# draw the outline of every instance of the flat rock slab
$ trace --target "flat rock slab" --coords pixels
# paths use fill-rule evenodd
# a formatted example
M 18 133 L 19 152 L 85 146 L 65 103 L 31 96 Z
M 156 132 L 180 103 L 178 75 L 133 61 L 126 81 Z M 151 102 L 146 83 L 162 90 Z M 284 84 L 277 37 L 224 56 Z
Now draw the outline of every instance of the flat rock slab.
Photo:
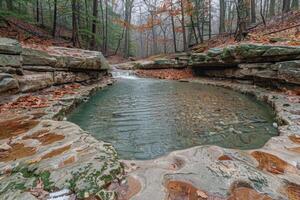
M 299 118 L 295 117 L 300 115 L 300 100 L 299 96 L 290 96 L 286 94 L 271 91 L 251 85 L 237 83 L 233 83 L 229 81 L 219 81 L 200 78 L 202 79 L 191 79 L 189 81 L 218 86 L 227 87 L 235 90 L 254 95 L 259 99 L 266 101 L 274 107 L 278 120 L 283 123 L 279 125 L 279 136 L 271 138 L 261 149 L 249 150 L 241 150 L 227 149 L 215 146 L 199 146 L 184 150 L 176 151 L 155 160 L 143 161 L 123 161 L 126 165 L 125 171 L 131 176 L 138 180 L 142 187 L 140 190 L 132 199 L 197 199 L 236 199 L 240 198 L 251 199 L 298 199 L 300 192 L 300 169 L 299 165 L 300 161 L 299 151 L 300 137 L 300 127 Z
M 21 54 L 22 50 L 22 48 L 18 41 L 13 39 L 8 38 L 4 38 L 0 37 L 0 53 L 3 54 L 10 54 L 17 55 Z
M 86 86 L 75 85 L 55 87 L 35 93 L 35 96 L 20 96 L 16 95 L 15 99 L 8 103 L 7 109 L 0 108 L 0 169 L 1 173 L 0 192 L 0 199 L 44 199 L 57 193 L 52 194 L 53 191 L 59 191 L 67 188 L 73 191 L 69 195 L 74 197 L 74 191 L 77 198 L 81 198 L 91 196 L 105 197 L 109 198 L 115 194 L 104 190 L 108 184 L 119 177 L 122 173 L 123 169 L 120 163 L 117 159 L 117 155 L 114 149 L 110 144 L 99 141 L 73 123 L 65 121 L 55 121 L 50 119 L 64 117 L 64 112 L 85 99 L 97 88 L 101 88 L 111 83 L 109 79 L 104 80 L 100 83 Z M 38 185 L 42 182 L 42 186 Z

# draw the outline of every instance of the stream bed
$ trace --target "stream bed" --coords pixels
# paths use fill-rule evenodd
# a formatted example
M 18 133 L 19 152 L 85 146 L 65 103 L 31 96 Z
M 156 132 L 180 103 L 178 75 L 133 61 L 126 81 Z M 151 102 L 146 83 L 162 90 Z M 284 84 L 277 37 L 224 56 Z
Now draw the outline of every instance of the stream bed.
M 138 159 L 142 160 L 156 158 L 169 152 L 199 145 L 216 145 L 227 148 L 252 149 L 261 147 L 272 137 L 278 134 L 277 129 L 273 127 L 274 115 L 270 106 L 263 102 L 258 101 L 253 97 L 228 89 L 194 83 L 152 79 L 126 78 L 119 78 L 115 84 L 98 92 L 90 98 L 88 102 L 83 103 L 68 116 L 68 120 L 77 124 L 83 129 L 90 132 L 96 138 L 111 143 L 116 149 L 121 159 Z

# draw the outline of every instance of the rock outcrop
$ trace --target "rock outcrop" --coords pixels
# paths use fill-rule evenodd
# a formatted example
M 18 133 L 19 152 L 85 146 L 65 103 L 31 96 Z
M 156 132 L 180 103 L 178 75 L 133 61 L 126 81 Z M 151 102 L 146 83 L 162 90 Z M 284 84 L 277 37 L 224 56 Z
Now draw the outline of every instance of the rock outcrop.
M 252 85 L 236 83 L 230 81 L 205 79 L 205 77 L 200 79 L 192 79 L 189 81 L 205 84 L 226 87 L 245 93 L 253 95 L 257 98 L 268 102 L 273 106 L 277 116 L 279 124 L 279 136 L 271 138 L 261 149 L 247 150 L 228 149 L 215 146 L 198 146 L 183 150 L 171 152 L 170 154 L 154 160 L 142 161 L 125 161 L 128 174 L 138 180 L 142 186 L 139 192 L 132 198 L 137 200 L 142 199 L 146 200 L 161 199 L 235 199 L 299 199 L 300 195 L 300 159 L 299 155 L 300 133 L 300 127 L 299 123 L 300 115 L 299 96 L 291 96 Z
M 112 199 L 115 193 L 107 191 L 107 185 L 122 175 L 123 168 L 117 158 L 117 154 L 111 145 L 97 140 L 74 124 L 66 121 L 54 121 L 62 120 L 69 111 L 81 102 L 87 99 L 96 90 L 113 83 L 108 75 L 109 65 L 101 53 L 83 50 L 57 47 L 50 47 L 45 51 L 23 48 L 16 40 L 0 38 L 0 174 L 0 199 L 14 200 L 19 199 L 55 199 L 54 197 L 66 199 L 100 198 L 104 200 Z
M 300 47 L 266 45 L 256 44 L 239 44 L 225 47 L 226 48 L 214 48 L 210 49 L 205 53 L 184 53 L 172 55 L 171 57 L 161 58 L 157 58 L 152 61 L 145 61 L 135 62 L 134 67 L 138 69 L 145 69 L 143 70 L 152 69 L 181 68 L 190 67 L 195 71 L 196 75 L 223 78 L 237 79 L 250 80 L 258 83 L 263 81 L 270 82 L 273 86 L 278 83 L 300 85 Z
M 93 81 L 99 80 L 102 77 L 107 74 L 107 70 L 109 70 L 109 66 L 106 60 L 100 52 L 77 49 L 58 47 L 48 47 L 47 51 L 35 50 L 37 49 L 22 48 L 18 41 L 6 38 L 0 38 L 0 71 L 1 75 L 0 82 L 0 95 L 6 95 L 21 92 L 31 92 L 46 88 L 51 86 L 69 83 Z

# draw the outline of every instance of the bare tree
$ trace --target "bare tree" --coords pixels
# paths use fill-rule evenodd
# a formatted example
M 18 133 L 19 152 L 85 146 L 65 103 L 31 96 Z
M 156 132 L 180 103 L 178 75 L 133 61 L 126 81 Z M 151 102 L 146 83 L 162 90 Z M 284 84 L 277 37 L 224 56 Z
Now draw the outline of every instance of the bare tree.
M 226 9 L 225 0 L 220 0 L 220 13 L 219 24 L 220 22 L 219 27 L 219 33 L 224 33 L 225 31 L 225 13 Z
M 56 36 L 56 32 L 57 20 L 57 0 L 54 0 L 54 4 L 53 19 L 53 23 L 52 36 L 55 37 Z
M 96 41 L 97 25 L 98 9 L 98 0 L 93 0 L 93 12 L 92 27 L 92 36 L 90 44 L 90 48 L 93 50 L 95 50 L 96 45 Z
M 283 0 L 282 8 L 282 12 L 285 13 L 290 11 L 290 5 L 291 1 L 289 0 Z

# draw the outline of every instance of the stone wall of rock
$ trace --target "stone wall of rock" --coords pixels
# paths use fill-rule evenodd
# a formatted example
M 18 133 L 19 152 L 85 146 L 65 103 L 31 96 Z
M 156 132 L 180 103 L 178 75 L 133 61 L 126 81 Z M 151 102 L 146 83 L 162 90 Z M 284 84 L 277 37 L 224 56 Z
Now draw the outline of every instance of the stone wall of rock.
M 140 61 L 135 63 L 134 67 L 138 69 L 159 69 L 174 68 L 178 69 L 187 67 L 191 67 L 195 71 L 197 75 L 222 78 L 228 78 L 258 81 L 269 81 L 276 83 L 300 84 L 300 47 L 266 45 L 254 44 L 241 44 L 237 45 L 231 45 L 224 48 L 214 48 L 210 49 L 205 53 L 186 53 L 176 54 L 169 57 L 161 58 L 157 58 L 151 61 Z
M 0 38 L 0 96 L 22 92 L 32 92 L 55 85 L 79 82 L 86 82 L 95 81 L 106 75 L 109 68 L 109 66 L 103 55 L 99 52 L 77 49 L 58 47 L 48 47 L 47 52 L 43 51 L 26 48 L 22 48 L 18 41 L 6 38 Z
M 207 53 L 197 53 L 191 54 L 187 65 L 191 67 L 197 72 L 197 74 L 211 77 L 239 79 L 257 81 L 269 81 L 275 83 L 300 84 L 300 47 L 280 46 L 249 44 L 239 44 L 241 45 L 229 46 L 222 49 L 218 48 L 214 48 L 207 51 Z

